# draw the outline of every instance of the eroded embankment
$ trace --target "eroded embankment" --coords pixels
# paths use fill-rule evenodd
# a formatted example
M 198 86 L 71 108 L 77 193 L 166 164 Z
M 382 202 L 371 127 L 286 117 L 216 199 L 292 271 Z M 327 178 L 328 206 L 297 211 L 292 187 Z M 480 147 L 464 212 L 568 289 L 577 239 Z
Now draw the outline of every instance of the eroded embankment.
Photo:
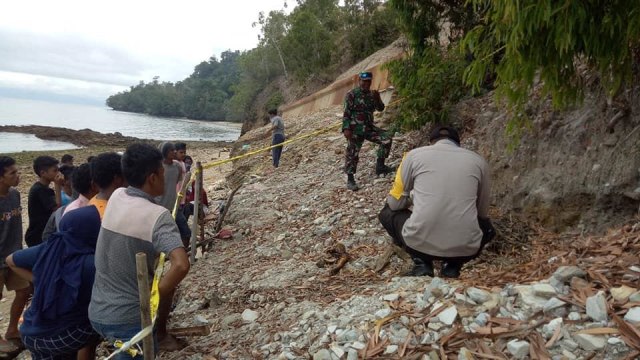
M 625 358 L 640 349 L 640 337 L 630 326 L 640 321 L 636 314 L 640 293 L 636 292 L 640 267 L 636 267 L 640 253 L 640 225 L 636 220 L 602 237 L 587 237 L 575 232 L 557 236 L 534 224 L 525 223 L 511 211 L 492 210 L 500 235 L 481 258 L 465 266 L 461 280 L 447 280 L 398 276 L 410 263 L 403 257 L 389 253 L 389 239 L 376 218 L 393 178 L 374 176 L 375 148 L 367 143 L 362 150 L 358 180 L 362 187 L 357 193 L 346 190 L 342 168 L 345 142 L 337 130 L 303 142 L 286 146 L 279 170 L 272 170 L 268 153 L 238 161 L 227 185 L 243 184 L 232 203 L 225 227 L 235 234 L 231 240 L 215 240 L 213 249 L 197 261 L 182 287 L 180 299 L 172 320 L 174 325 L 208 324 L 213 329 L 209 336 L 188 338 L 190 345 L 178 353 L 164 354 L 163 358 L 271 358 L 296 359 L 417 358 L 427 355 L 432 358 L 525 358 L 530 354 L 539 358 Z M 339 119 L 339 106 L 295 119 L 286 119 L 289 137 L 333 124 Z M 423 141 L 420 132 L 396 137 L 391 162 L 397 164 L 403 152 Z M 236 145 L 235 155 L 244 144 L 253 150 L 269 143 L 266 127 L 247 133 Z M 469 129 L 464 145 L 477 148 L 487 134 Z M 349 261 L 338 271 L 332 271 L 346 254 Z

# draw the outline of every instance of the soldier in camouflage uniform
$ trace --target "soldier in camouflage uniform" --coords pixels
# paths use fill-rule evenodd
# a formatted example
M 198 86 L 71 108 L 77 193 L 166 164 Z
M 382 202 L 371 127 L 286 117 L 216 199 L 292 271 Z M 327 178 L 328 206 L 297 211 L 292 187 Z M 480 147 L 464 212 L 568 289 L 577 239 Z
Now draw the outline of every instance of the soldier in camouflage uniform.
M 385 174 L 394 170 L 385 165 L 385 159 L 389 156 L 392 144 L 392 137 L 385 131 L 375 126 L 373 114 L 374 110 L 383 111 L 385 107 L 377 90 L 370 91 L 372 76 L 372 72 L 364 72 L 359 74 L 359 86 L 353 89 L 346 94 L 344 102 L 344 110 L 342 131 L 348 142 L 345 159 L 345 171 L 348 176 L 347 184 L 347 188 L 354 191 L 358 189 L 354 176 L 356 171 L 359 158 L 359 152 L 365 139 L 366 140 L 379 144 L 379 148 L 377 152 L 376 175 Z

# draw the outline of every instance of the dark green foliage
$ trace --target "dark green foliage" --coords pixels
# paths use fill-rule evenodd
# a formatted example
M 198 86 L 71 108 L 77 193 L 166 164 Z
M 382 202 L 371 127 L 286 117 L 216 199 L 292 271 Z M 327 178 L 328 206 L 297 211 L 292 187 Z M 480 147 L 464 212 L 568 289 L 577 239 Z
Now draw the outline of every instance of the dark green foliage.
M 455 42 L 468 30 L 472 28 L 477 22 L 478 18 L 474 12 L 472 7 L 467 0 L 390 0 L 389 5 L 396 10 L 403 31 L 411 42 L 412 48 L 421 53 L 427 47 L 440 44 L 442 39 L 442 24 L 448 24 L 450 29 L 446 34 L 448 42 Z
M 564 107 L 581 101 L 585 85 L 584 70 L 593 69 L 599 71 L 601 84 L 610 96 L 614 96 L 624 82 L 630 80 L 634 60 L 633 49 L 638 49 L 640 38 L 640 2 L 623 0 L 523 0 L 519 1 L 505 0 L 472 0 L 473 4 L 483 16 L 483 24 L 471 30 L 464 40 L 464 46 L 475 56 L 465 75 L 465 80 L 478 88 L 488 74 L 495 73 L 498 95 L 507 99 L 516 118 L 524 115 L 523 109 L 530 97 L 533 88 L 539 80 L 542 85 L 542 95 L 550 94 L 556 107 Z
M 240 74 L 238 66 L 238 60 L 241 54 L 237 51 L 226 51 L 221 54 L 220 61 L 215 57 L 210 58 L 208 62 L 202 62 L 196 66 L 191 76 L 183 81 L 174 84 L 170 82 L 159 82 L 156 76 L 151 83 L 141 82 L 127 91 L 110 96 L 106 102 L 108 106 L 116 110 L 145 113 L 156 116 L 179 117 L 185 117 L 201 120 L 226 120 L 225 105 L 234 94 L 233 86 L 239 81 Z
M 399 30 L 397 25 L 395 12 L 388 6 L 382 6 L 380 2 L 375 0 L 346 0 L 344 5 L 345 27 L 345 36 L 351 56 L 351 61 L 357 61 L 366 57 L 381 48 L 389 44 L 398 38 L 399 34 Z
M 271 95 L 267 101 L 264 106 L 264 111 L 266 112 L 271 109 L 277 109 L 278 107 L 284 103 L 284 99 L 283 95 L 279 92 L 277 92 L 272 95 Z
M 415 52 L 412 56 L 402 59 L 392 61 L 389 65 L 391 81 L 395 86 L 400 103 L 399 110 L 399 116 L 396 121 L 402 130 L 418 129 L 427 123 L 447 123 L 449 110 L 455 103 L 468 93 L 468 88 L 462 83 L 462 75 L 466 64 L 462 56 L 454 51 L 441 50 L 435 47 L 428 47 L 419 53 Z
M 466 63 L 462 54 L 453 46 L 445 47 L 446 43 L 457 41 L 477 20 L 472 7 L 466 4 L 466 0 L 426 0 L 422 1 L 390 0 L 389 4 L 397 12 L 402 28 L 410 43 L 411 50 L 406 58 L 394 61 L 389 64 L 390 78 L 396 89 L 399 99 L 399 110 L 398 127 L 402 129 L 416 129 L 430 122 L 447 123 L 450 107 L 468 93 L 468 87 L 463 84 L 462 77 Z M 449 24 L 449 31 L 443 32 L 441 27 L 443 23 Z

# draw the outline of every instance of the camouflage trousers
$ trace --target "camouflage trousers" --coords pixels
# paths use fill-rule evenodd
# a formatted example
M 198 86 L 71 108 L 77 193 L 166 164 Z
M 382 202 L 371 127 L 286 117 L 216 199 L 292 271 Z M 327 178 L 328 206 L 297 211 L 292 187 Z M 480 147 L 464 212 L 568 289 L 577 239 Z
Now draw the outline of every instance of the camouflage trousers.
M 359 152 L 365 140 L 379 144 L 377 152 L 377 158 L 386 158 L 389 156 L 392 144 L 392 136 L 384 130 L 374 126 L 366 126 L 362 134 L 353 133 L 352 138 L 348 142 L 345 157 L 345 166 L 344 170 L 346 174 L 356 174 L 357 166 L 359 159 Z

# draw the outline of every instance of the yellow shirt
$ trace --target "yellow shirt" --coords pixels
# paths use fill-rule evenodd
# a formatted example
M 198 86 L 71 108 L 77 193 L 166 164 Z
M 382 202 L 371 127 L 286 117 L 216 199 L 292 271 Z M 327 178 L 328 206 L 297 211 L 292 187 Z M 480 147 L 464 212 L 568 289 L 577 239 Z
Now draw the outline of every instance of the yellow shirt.
M 94 205 L 97 209 L 99 213 L 101 221 L 103 219 L 106 208 L 108 201 L 109 200 L 99 199 L 95 196 L 89 201 L 89 205 Z

